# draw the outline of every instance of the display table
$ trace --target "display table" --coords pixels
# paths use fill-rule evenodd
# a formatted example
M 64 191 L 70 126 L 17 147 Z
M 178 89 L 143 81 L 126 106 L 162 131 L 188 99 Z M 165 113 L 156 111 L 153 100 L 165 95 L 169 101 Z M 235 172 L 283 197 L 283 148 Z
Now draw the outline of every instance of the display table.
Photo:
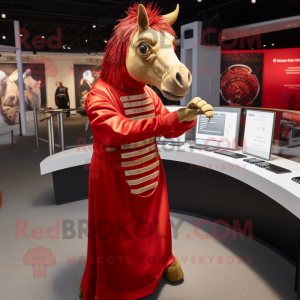
M 180 147 L 164 146 L 158 145 L 159 152 L 162 159 L 191 164 L 216 171 L 237 179 L 253 187 L 259 191 L 265 194 L 280 204 L 300 219 L 300 186 L 291 180 L 292 177 L 300 176 L 300 164 L 283 158 L 272 155 L 271 162 L 276 165 L 289 169 L 293 173 L 281 174 L 277 174 L 267 171 L 252 164 L 244 162 L 243 159 L 236 159 L 213 153 L 189 148 L 190 144 L 186 144 Z M 58 172 L 69 168 L 80 167 L 83 171 L 88 171 L 93 151 L 91 145 L 71 149 L 51 155 L 40 163 L 41 175 Z M 241 151 L 236 152 L 241 153 Z
M 292 181 L 292 177 L 300 176 L 300 164 L 277 156 L 271 156 L 271 163 L 289 169 L 293 173 L 281 174 L 276 174 L 243 161 L 243 159 L 235 159 L 218 154 L 189 148 L 189 143 L 180 147 L 164 146 L 157 145 L 163 162 L 167 181 L 170 210 L 204 217 L 213 221 L 222 219 L 227 222 L 232 229 L 238 224 L 257 240 L 269 247 L 296 265 L 299 258 L 300 206 L 300 185 Z M 80 148 L 71 149 L 48 157 L 40 164 L 42 174 L 52 173 L 56 203 L 60 204 L 88 198 L 88 181 L 89 165 L 92 155 L 92 147 L 85 146 Z M 298 290 L 298 280 L 299 276 L 297 274 L 296 289 Z

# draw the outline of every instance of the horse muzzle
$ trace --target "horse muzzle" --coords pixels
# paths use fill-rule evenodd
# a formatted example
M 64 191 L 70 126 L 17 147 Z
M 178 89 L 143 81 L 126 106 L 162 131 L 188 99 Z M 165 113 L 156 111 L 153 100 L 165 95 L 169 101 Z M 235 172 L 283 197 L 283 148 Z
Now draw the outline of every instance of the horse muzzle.
M 161 86 L 161 91 L 164 96 L 170 100 L 178 101 L 184 98 L 189 92 L 189 88 L 192 82 L 192 76 L 190 72 L 184 64 L 179 63 L 171 66 L 168 70 L 163 76 Z

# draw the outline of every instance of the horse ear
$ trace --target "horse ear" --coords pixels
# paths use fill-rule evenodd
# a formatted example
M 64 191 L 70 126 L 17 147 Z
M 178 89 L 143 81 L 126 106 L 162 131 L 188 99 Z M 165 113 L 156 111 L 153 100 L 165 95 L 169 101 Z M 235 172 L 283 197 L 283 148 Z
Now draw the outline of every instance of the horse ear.
M 176 9 L 172 12 L 166 15 L 164 15 L 165 20 L 166 19 L 170 26 L 172 26 L 174 24 L 178 17 L 179 11 L 179 4 L 177 4 Z
M 149 22 L 147 14 L 145 7 L 141 4 L 139 4 L 138 19 L 138 29 L 139 33 L 140 33 L 148 29 L 149 27 Z

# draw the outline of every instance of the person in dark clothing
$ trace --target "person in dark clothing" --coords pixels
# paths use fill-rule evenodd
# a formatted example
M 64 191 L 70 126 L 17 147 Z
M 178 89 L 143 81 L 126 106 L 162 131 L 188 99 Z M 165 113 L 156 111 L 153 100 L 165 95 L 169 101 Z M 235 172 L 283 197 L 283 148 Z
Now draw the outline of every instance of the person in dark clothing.
M 55 100 L 56 106 L 60 109 L 70 109 L 69 103 L 70 103 L 68 92 L 68 88 L 63 86 L 62 82 L 56 82 L 57 90 L 56 88 L 55 96 Z M 70 111 L 67 112 L 67 117 L 70 117 Z

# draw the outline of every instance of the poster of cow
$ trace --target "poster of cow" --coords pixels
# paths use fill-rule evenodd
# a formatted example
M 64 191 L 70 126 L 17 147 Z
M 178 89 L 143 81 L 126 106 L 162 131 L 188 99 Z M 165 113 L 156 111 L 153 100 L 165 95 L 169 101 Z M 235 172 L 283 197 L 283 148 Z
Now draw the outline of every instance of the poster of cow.
M 16 124 L 17 114 L 20 110 L 19 88 L 18 83 L 18 78 L 17 63 L 0 63 L 0 112 L 5 122 L 10 125 Z M 29 64 L 23 63 L 23 81 L 25 104 L 25 111 L 31 111 L 37 107 L 46 107 L 45 72 L 44 64 Z
M 76 65 L 78 64 L 74 65 L 74 75 L 76 95 L 76 108 L 85 108 L 85 99 L 91 88 L 95 82 L 96 82 L 100 72 L 101 68 L 101 66 L 93 65 Z

